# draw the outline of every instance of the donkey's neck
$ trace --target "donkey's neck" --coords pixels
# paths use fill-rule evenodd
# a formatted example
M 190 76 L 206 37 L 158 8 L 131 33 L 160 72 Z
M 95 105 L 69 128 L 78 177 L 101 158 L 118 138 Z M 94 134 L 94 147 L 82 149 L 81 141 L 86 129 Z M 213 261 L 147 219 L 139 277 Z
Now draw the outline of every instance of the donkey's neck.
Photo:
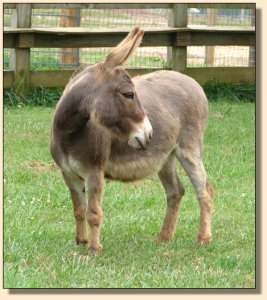
M 84 94 L 80 92 L 76 89 L 72 89 L 64 94 L 58 103 L 54 119 L 54 125 L 56 130 L 62 132 L 69 133 L 74 132 L 82 127 L 87 123 L 90 118 L 90 113 L 93 100 L 89 96 Z

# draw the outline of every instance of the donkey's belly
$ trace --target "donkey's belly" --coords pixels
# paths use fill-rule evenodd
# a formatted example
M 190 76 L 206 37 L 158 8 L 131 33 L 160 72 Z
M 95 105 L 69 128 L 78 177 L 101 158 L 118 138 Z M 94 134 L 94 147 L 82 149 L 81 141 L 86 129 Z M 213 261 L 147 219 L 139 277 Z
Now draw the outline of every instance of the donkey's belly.
M 138 180 L 155 174 L 159 172 L 161 168 L 167 157 L 167 154 L 166 157 L 150 157 L 142 158 L 137 160 L 121 161 L 116 162 L 116 161 L 107 160 L 104 170 L 104 174 L 106 179 L 117 180 L 127 182 Z M 84 167 L 82 163 L 69 156 L 60 166 L 63 171 L 70 176 L 78 176 L 84 179 L 87 177 L 87 171 Z
M 154 157 L 155 158 L 151 158 L 141 159 L 137 160 L 120 162 L 108 161 L 105 168 L 104 172 L 107 179 L 118 180 L 127 182 L 128 181 L 134 181 L 154 174 L 158 172 L 161 168 L 164 161 L 163 157 L 160 162 L 159 159 Z

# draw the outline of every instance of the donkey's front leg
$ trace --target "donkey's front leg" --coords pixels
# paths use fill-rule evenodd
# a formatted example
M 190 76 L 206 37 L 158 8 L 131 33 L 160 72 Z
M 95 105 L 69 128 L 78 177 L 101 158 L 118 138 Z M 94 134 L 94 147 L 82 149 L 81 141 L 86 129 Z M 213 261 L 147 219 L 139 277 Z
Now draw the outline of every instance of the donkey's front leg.
M 100 231 L 103 215 L 101 207 L 102 198 L 104 186 L 104 174 L 102 170 L 95 168 L 89 171 L 88 176 L 88 195 L 87 220 L 90 227 L 89 248 L 92 252 L 101 250 L 102 246 L 100 243 Z
M 85 198 L 83 193 L 84 189 L 84 180 L 77 176 L 77 175 L 69 173 L 68 174 L 63 171 L 62 170 L 62 174 L 65 181 L 69 189 L 71 196 L 73 204 L 73 208 L 74 216 L 76 220 L 76 240 L 77 244 L 84 244 L 88 243 L 87 237 L 86 226 L 86 203 Z

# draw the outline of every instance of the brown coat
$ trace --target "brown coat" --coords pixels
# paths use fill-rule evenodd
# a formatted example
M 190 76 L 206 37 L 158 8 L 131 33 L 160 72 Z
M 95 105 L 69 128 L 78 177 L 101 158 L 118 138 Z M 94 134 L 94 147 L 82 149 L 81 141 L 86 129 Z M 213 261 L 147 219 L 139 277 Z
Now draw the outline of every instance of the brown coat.
M 200 222 L 198 240 L 202 242 L 207 242 L 211 240 L 211 222 L 212 188 L 208 181 L 202 161 L 202 151 L 203 137 L 208 115 L 208 105 L 206 97 L 201 87 L 191 78 L 175 71 L 159 71 L 131 79 L 125 70 L 121 66 L 132 54 L 139 45 L 144 32 L 136 27 L 109 55 L 106 60 L 95 65 L 78 70 L 70 80 L 57 106 L 53 122 L 50 148 L 52 156 L 61 169 L 66 183 L 69 187 L 73 202 L 75 216 L 77 224 L 77 242 L 87 243 L 85 223 L 86 218 L 91 228 L 90 241 L 90 249 L 94 251 L 101 249 L 99 238 L 102 215 L 102 211 L 100 206 L 105 178 L 124 181 L 131 181 L 143 178 L 154 174 L 158 175 L 165 189 L 168 202 L 167 210 L 162 229 L 158 237 L 158 241 L 170 240 L 174 234 L 179 205 L 184 190 L 176 173 L 175 160 L 178 158 L 192 182 L 196 190 L 200 205 Z M 84 183 L 88 183 L 88 205 L 84 199 Z

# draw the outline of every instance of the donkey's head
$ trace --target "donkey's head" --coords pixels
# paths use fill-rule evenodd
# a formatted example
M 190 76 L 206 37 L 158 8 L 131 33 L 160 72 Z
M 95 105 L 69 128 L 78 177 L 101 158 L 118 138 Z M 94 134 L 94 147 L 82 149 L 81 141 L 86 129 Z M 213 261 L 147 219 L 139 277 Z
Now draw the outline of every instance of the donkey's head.
M 107 130 L 112 136 L 124 141 L 128 141 L 129 145 L 137 149 L 145 149 L 149 142 L 152 136 L 152 127 L 141 105 L 133 83 L 128 74 L 122 66 L 130 57 L 141 42 L 144 32 L 138 28 L 134 28 L 128 35 L 107 57 L 105 60 L 97 64 L 91 68 L 91 76 L 90 81 L 94 99 L 91 114 L 91 120 L 96 124 Z

